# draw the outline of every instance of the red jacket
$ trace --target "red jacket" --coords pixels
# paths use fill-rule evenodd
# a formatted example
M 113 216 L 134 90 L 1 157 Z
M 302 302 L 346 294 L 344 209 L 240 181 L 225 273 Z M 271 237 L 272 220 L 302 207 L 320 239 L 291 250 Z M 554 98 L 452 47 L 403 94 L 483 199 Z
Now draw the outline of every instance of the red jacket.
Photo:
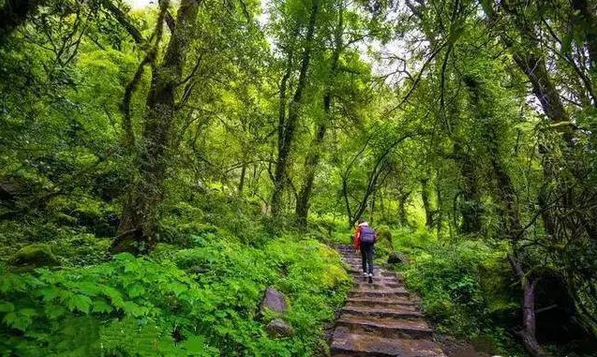
M 357 227 L 353 236 L 354 244 L 355 249 L 358 250 L 360 249 L 361 239 L 361 227 L 365 225 L 368 226 L 368 224 L 364 223 L 363 225 L 363 223 L 358 226 Z M 375 242 L 377 238 L 377 233 L 375 233 Z

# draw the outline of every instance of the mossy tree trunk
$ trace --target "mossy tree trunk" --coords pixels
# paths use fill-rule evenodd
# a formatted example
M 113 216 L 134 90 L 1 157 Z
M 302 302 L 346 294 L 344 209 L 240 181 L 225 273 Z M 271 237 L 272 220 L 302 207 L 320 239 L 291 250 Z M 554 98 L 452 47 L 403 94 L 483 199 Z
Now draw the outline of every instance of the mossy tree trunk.
M 496 184 L 496 192 L 495 198 L 499 205 L 504 227 L 504 234 L 510 245 L 511 252 L 508 257 L 513 270 L 520 281 L 523 294 L 522 298 L 523 304 L 522 314 L 523 318 L 523 328 L 519 333 L 526 349 L 535 356 L 546 356 L 536 339 L 535 289 L 538 279 L 524 270 L 523 265 L 529 265 L 523 259 L 523 251 L 520 247 L 520 242 L 524 237 L 524 230 L 521 223 L 520 212 L 517 201 L 515 188 L 511 178 L 500 156 L 499 147 L 500 143 L 496 129 L 497 124 L 494 115 L 491 111 L 491 100 L 483 90 L 481 83 L 472 76 L 465 76 L 464 81 L 467 88 L 472 106 L 477 114 L 476 120 L 480 123 L 483 130 L 483 137 Z
M 119 229 L 119 235 L 111 247 L 111 251 L 115 253 L 124 251 L 139 254 L 147 253 L 157 244 L 157 231 L 160 205 L 163 198 L 163 184 L 169 164 L 171 135 L 176 125 L 176 110 L 175 99 L 176 89 L 181 80 L 187 52 L 189 50 L 192 34 L 201 0 L 182 0 L 178 12 L 175 29 L 172 34 L 163 59 L 160 64 L 152 66 L 152 74 L 151 87 L 146 100 L 147 111 L 145 115 L 145 125 L 137 161 L 138 176 L 135 181 L 127 196 Z
M 273 216 L 279 215 L 282 207 L 282 197 L 288 182 L 288 169 L 290 156 L 296 129 L 299 120 L 304 91 L 307 83 L 307 78 L 310 66 L 313 42 L 316 25 L 316 20 L 319 10 L 319 1 L 313 0 L 311 8 L 301 63 L 296 89 L 293 97 L 288 106 L 288 115 L 286 119 L 283 111 L 285 107 L 285 98 L 281 95 L 279 128 L 278 133 L 278 156 L 275 169 L 274 178 L 274 188 L 271 201 L 271 211 Z M 287 71 L 282 82 L 284 91 L 286 90 L 286 84 L 291 72 L 292 61 L 289 60 Z
M 312 142 L 308 155 L 306 156 L 304 165 L 305 177 L 297 198 L 296 206 L 295 210 L 299 225 L 306 226 L 312 192 L 316 173 L 321 157 L 322 147 L 329 122 L 331 121 L 332 91 L 332 85 L 337 73 L 340 55 L 343 49 L 342 35 L 344 30 L 343 17 L 344 8 L 339 8 L 338 21 L 334 36 L 334 47 L 331 58 L 331 63 L 323 98 L 323 107 L 324 117 L 318 124 L 316 130 L 316 134 Z

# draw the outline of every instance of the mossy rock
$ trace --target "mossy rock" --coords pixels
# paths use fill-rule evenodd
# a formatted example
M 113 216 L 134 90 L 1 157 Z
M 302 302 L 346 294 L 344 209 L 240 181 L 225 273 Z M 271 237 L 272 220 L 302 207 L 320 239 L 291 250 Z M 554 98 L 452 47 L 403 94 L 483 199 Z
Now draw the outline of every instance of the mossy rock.
M 60 259 L 51 251 L 50 247 L 44 244 L 32 244 L 23 247 L 20 249 L 10 258 L 9 263 L 14 266 L 24 268 L 35 268 L 47 266 L 56 266 L 60 265 Z

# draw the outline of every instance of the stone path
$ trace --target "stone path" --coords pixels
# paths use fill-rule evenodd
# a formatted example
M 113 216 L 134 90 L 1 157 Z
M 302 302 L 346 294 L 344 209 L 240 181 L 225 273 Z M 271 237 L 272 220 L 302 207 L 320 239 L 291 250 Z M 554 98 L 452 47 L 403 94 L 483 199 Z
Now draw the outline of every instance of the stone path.
M 446 357 L 440 347 L 432 341 L 433 333 L 422 314 L 411 300 L 400 279 L 395 273 L 376 267 L 372 284 L 364 280 L 362 275 L 360 254 L 355 253 L 353 246 L 341 246 L 336 248 L 342 255 L 349 268 L 349 272 L 354 278 L 357 285 L 350 293 L 346 305 L 342 308 L 339 318 L 336 322 L 331 344 L 331 357 L 365 356 L 378 357 Z

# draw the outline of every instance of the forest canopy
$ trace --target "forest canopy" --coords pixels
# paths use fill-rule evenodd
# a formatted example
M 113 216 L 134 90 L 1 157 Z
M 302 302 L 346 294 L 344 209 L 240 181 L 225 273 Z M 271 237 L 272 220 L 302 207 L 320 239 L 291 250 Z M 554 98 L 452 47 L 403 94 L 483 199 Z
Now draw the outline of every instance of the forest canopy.
M 350 282 L 332 245 L 350 242 L 350 230 L 364 217 L 385 237 L 378 250 L 380 260 L 397 251 L 409 257 L 409 263 L 400 267 L 408 286 L 421 296 L 423 308 L 439 332 L 466 340 L 489 339 L 492 353 L 541 356 L 596 353 L 597 324 L 597 3 L 593 0 L 266 0 L 159 0 L 134 10 L 123 0 L 0 0 L 0 354 L 8 356 L 190 356 L 325 356 L 325 328 L 346 296 Z M 260 296 L 268 286 L 276 286 L 293 301 L 287 318 L 296 331 L 288 340 L 268 336 L 264 326 L 276 316 L 259 315 Z

